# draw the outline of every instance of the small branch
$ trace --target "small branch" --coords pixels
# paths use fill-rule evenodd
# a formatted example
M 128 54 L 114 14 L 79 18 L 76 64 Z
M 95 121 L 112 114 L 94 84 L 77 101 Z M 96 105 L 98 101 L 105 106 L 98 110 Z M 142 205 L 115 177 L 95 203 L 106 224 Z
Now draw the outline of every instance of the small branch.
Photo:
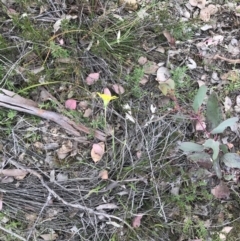
M 220 59 L 228 62 L 233 64 L 237 64 L 240 63 L 240 59 L 229 59 L 221 56 L 217 54 L 217 55 L 214 56 L 213 59 Z
M 0 229 L 9 234 L 19 239 L 19 240 L 26 241 L 28 241 L 26 239 L 22 237 L 15 233 L 14 233 L 10 230 L 5 228 L 0 225 Z

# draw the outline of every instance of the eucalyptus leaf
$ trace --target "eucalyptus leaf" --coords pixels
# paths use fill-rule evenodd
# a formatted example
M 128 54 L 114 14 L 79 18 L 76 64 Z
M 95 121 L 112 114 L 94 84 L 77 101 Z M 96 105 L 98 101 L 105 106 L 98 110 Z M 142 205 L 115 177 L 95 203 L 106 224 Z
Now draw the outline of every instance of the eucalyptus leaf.
M 208 153 L 202 152 L 196 152 L 198 153 L 194 153 L 190 154 L 187 156 L 188 160 L 195 162 L 204 161 L 208 161 L 212 158 L 211 157 Z
M 234 118 L 230 118 L 224 121 L 211 131 L 212 135 L 213 134 L 223 133 L 226 128 L 229 127 L 233 126 L 238 120 L 238 117 L 232 117 Z
M 212 159 L 215 160 L 217 159 L 219 152 L 219 147 L 220 143 L 219 142 L 212 139 L 208 139 L 208 141 L 207 139 L 203 145 L 205 146 L 203 147 L 210 148 L 213 150 L 213 155 Z
M 185 152 L 201 152 L 205 149 L 204 148 L 202 145 L 190 142 L 182 142 L 179 146 L 180 149 Z
M 222 160 L 225 165 L 231 168 L 240 168 L 240 156 L 238 154 L 234 153 L 227 153 L 223 155 Z
M 219 162 L 219 158 L 217 158 L 217 159 L 213 161 L 213 169 L 215 172 L 218 178 L 221 179 L 222 177 L 222 173 L 221 168 Z
M 202 104 L 207 92 L 207 87 L 204 85 L 202 85 L 199 89 L 194 99 L 193 106 L 194 111 L 197 112 Z
M 207 102 L 206 109 L 206 114 L 207 126 L 207 130 L 210 131 L 217 127 L 222 121 L 222 117 L 221 108 L 220 108 L 218 99 L 216 93 L 213 92 L 209 97 Z

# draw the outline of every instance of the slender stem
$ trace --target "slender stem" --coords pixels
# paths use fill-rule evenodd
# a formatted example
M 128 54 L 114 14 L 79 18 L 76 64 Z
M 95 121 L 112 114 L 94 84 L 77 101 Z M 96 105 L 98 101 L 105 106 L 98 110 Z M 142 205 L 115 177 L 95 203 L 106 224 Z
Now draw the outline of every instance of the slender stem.
M 103 109 L 105 109 L 105 130 L 107 126 L 106 122 L 106 118 L 107 106 Z

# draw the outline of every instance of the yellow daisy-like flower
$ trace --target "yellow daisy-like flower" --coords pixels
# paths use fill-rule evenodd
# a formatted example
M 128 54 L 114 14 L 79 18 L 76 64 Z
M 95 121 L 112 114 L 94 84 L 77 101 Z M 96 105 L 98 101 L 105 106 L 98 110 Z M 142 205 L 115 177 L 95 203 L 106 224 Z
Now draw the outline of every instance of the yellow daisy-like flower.
M 97 93 L 101 99 L 102 99 L 104 103 L 104 107 L 106 108 L 110 101 L 119 98 L 117 96 L 113 96 L 105 94 L 102 94 L 98 92 Z

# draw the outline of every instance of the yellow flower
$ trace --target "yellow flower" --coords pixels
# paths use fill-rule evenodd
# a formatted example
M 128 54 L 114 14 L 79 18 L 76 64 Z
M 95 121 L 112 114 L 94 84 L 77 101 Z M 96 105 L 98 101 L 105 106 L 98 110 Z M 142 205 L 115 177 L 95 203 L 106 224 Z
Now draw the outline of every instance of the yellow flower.
M 106 108 L 110 101 L 118 98 L 118 97 L 105 94 L 102 94 L 98 92 L 97 93 L 103 101 L 104 103 L 104 107 Z

